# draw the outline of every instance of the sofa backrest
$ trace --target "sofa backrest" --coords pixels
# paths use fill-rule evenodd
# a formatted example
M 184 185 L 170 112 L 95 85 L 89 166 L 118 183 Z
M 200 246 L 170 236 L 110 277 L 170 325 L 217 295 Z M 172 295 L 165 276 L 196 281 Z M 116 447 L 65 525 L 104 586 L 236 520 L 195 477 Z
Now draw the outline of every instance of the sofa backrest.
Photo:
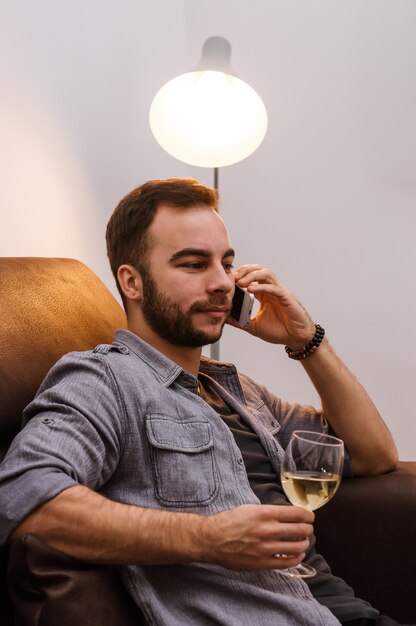
M 0 461 L 3 457 L 12 439 L 20 428 L 22 411 L 33 397 L 48 370 L 62 355 L 70 351 L 89 349 L 100 343 L 111 342 L 115 328 L 126 326 L 126 318 L 122 308 L 106 287 L 92 271 L 79 261 L 71 259 L 28 257 L 0 257 Z

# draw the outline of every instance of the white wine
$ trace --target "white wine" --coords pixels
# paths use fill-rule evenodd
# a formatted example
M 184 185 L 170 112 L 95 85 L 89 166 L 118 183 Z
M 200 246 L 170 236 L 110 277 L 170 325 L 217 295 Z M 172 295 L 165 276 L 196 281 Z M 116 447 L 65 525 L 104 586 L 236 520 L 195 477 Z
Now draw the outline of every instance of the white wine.
M 281 477 L 282 486 L 288 498 L 292 504 L 305 508 L 312 511 L 317 509 L 327 503 L 334 495 L 338 488 L 341 479 L 340 475 L 327 472 L 305 471 L 283 471 Z

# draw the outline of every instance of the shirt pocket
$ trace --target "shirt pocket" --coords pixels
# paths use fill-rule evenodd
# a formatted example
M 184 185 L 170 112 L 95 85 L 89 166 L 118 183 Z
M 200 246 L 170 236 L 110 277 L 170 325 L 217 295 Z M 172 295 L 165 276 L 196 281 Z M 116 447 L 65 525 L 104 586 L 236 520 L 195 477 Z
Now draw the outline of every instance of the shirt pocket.
M 209 504 L 215 498 L 218 488 L 218 483 L 213 445 L 213 438 L 211 426 L 208 422 L 195 419 L 183 421 L 164 415 L 156 414 L 148 416 L 146 423 L 147 435 L 150 446 L 150 452 L 157 499 L 166 506 L 177 507 L 193 507 Z

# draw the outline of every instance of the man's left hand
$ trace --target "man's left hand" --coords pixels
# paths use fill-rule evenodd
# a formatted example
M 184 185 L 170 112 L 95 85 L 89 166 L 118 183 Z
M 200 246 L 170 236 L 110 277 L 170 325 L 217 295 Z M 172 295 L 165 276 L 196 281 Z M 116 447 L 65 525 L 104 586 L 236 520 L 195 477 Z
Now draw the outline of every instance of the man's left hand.
M 271 343 L 288 345 L 291 349 L 296 350 L 302 349 L 315 334 L 315 326 L 311 318 L 302 305 L 288 289 L 283 285 L 272 271 L 259 265 L 243 265 L 238 268 L 235 274 L 236 283 L 253 294 L 260 303 L 260 307 L 258 312 L 244 329 L 251 334 Z

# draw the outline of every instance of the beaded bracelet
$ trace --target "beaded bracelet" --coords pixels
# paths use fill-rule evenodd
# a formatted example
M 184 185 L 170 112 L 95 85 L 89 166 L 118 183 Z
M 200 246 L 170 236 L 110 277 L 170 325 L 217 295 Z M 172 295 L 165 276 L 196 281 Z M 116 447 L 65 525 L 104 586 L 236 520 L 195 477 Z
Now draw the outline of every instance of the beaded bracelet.
M 325 334 L 325 330 L 319 324 L 315 324 L 316 332 L 312 339 L 305 345 L 303 349 L 297 351 L 293 350 L 287 346 L 285 346 L 285 350 L 289 358 L 297 360 L 302 360 L 313 354 L 321 343 L 323 339 Z

